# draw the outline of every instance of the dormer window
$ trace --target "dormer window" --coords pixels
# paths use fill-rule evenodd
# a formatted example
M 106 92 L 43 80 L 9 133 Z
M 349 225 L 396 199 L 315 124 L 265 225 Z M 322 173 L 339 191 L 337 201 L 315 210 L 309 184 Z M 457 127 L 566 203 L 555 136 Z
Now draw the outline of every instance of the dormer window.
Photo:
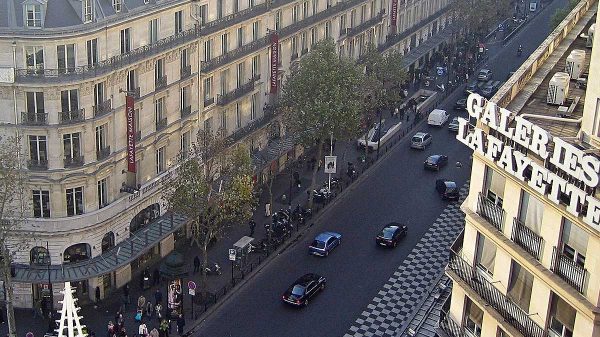
M 25 5 L 26 23 L 27 27 L 36 28 L 41 28 L 42 26 L 42 17 L 41 8 L 42 6 L 38 4 L 27 4 L 29 5 Z
M 83 21 L 84 23 L 88 23 L 93 21 L 93 13 L 92 0 L 82 0 L 82 13 Z
M 118 13 L 121 12 L 122 8 L 122 0 L 112 0 L 112 4 L 113 8 L 117 14 Z

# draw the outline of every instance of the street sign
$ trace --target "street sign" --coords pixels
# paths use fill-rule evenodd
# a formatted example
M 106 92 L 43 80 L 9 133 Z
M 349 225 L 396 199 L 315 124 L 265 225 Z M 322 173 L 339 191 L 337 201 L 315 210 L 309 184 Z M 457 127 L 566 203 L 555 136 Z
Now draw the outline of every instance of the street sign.
M 335 174 L 337 171 L 337 156 L 325 156 L 325 169 L 324 173 L 329 174 Z
M 189 293 L 189 295 L 194 296 L 195 296 L 195 289 L 190 289 L 192 288 L 188 289 Z
M 234 249 L 229 249 L 229 260 L 231 261 L 235 261 L 236 259 L 236 250 Z
M 188 281 L 188 289 L 193 290 L 197 289 L 196 288 L 196 283 L 193 281 Z
M 444 67 L 437 67 L 437 75 L 439 76 L 443 76 L 444 74 Z

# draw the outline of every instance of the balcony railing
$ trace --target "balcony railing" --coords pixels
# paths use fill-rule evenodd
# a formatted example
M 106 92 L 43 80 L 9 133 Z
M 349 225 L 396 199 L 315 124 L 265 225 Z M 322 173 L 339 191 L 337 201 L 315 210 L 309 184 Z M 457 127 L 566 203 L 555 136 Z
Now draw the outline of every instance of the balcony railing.
M 22 124 L 25 125 L 47 125 L 48 123 L 48 114 L 46 113 L 26 112 L 22 112 L 21 116 L 22 118 Z
M 165 128 L 166 128 L 167 124 L 167 118 L 165 117 L 156 122 L 156 131 L 159 131 Z
M 210 106 L 210 105 L 214 104 L 215 100 L 214 96 L 210 98 L 204 100 L 204 107 Z
M 139 99 L 141 96 L 140 91 L 140 87 L 135 87 L 131 92 L 130 94 L 132 95 L 134 99 Z
M 381 51 L 384 51 L 389 48 L 400 42 L 411 35 L 415 33 L 432 22 L 436 20 L 450 10 L 450 6 L 446 6 L 428 17 L 421 20 L 416 24 L 402 32 L 398 33 L 399 34 L 388 35 L 384 44 L 381 45 L 377 48 Z
M 85 117 L 84 114 L 84 109 L 76 109 L 78 110 L 68 111 L 64 111 L 59 113 L 60 121 L 59 119 L 60 124 L 69 124 L 76 123 L 84 121 Z
M 105 159 L 110 156 L 111 152 L 111 150 L 110 146 L 107 146 L 103 148 L 99 150 L 98 149 L 96 153 L 97 155 L 97 161 L 100 161 Z
M 167 86 L 167 76 L 165 75 L 162 76 L 158 78 L 155 78 L 155 90 L 159 90 Z
M 385 9 L 382 9 L 377 15 L 370 19 L 358 25 L 358 26 L 347 29 L 346 32 L 347 37 L 352 37 L 359 34 L 378 23 L 382 22 L 383 18 L 385 14 Z
M 254 132 L 264 127 L 270 123 L 273 119 L 274 115 L 270 110 L 266 110 L 263 116 L 259 118 L 252 121 L 243 127 L 238 129 L 228 136 L 228 140 L 232 143 L 236 143 Z
M 107 114 L 112 112 L 112 104 L 110 99 L 107 100 L 93 107 L 94 109 L 94 116 L 97 117 Z
M 32 159 L 28 160 L 27 165 L 29 170 L 37 171 L 46 170 L 48 169 L 48 163 L 47 159 L 38 159 L 40 160 L 35 159 Z
M 494 203 L 486 198 L 481 192 L 478 196 L 477 211 L 478 214 L 485 219 L 500 231 L 504 230 L 503 229 L 505 215 L 505 211 Z
M 586 275 L 587 273 L 586 269 L 576 263 L 573 259 L 566 256 L 556 247 L 554 246 L 551 266 L 551 270 L 579 292 L 583 293 L 585 289 L 584 288 Z
M 234 90 L 223 95 L 217 95 L 217 105 L 223 106 L 230 103 L 254 90 L 255 82 L 260 79 L 260 74 L 248 80 L 250 81 Z
M 82 156 L 75 156 L 73 157 L 66 157 L 64 160 L 64 167 L 67 168 L 80 167 L 84 165 L 84 157 Z
M 181 109 L 181 118 L 184 118 L 190 115 L 191 115 L 191 106 L 189 105 Z
M 524 311 L 508 297 L 503 294 L 489 281 L 459 256 L 455 252 L 451 252 L 448 267 L 449 271 L 454 273 L 485 301 L 503 317 L 505 321 L 513 326 L 526 337 L 547 337 L 547 332 L 533 321 L 525 311 Z
M 231 63 L 231 62 L 242 58 L 252 53 L 262 49 L 266 47 L 270 44 L 270 39 L 269 35 L 259 39 L 251 42 L 241 47 L 237 48 L 217 57 L 210 59 L 212 60 L 201 62 L 201 71 L 204 73 L 208 73 L 221 66 Z
M 191 76 L 191 65 L 187 65 L 187 66 L 181 68 L 180 71 L 180 78 L 183 79 L 187 78 L 187 77 Z
M 512 231 L 511 240 L 516 243 L 539 261 L 541 257 L 544 242 L 543 238 L 538 235 L 531 229 L 527 227 L 517 219 L 515 218 L 513 222 L 513 226 Z
M 444 312 L 440 312 L 439 328 L 443 331 L 450 337 L 465 337 L 465 329 L 459 324 L 452 319 L 448 314 Z

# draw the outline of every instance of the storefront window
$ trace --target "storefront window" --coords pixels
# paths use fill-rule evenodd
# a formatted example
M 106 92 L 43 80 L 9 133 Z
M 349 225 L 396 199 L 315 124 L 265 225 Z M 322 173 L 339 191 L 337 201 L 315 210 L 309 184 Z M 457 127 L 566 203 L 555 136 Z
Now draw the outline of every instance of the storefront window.
M 151 205 L 146 208 L 138 213 L 130 222 L 130 233 L 134 233 L 145 227 L 147 225 L 157 219 L 160 215 L 160 206 L 158 203 Z
M 50 263 L 50 258 L 48 250 L 44 247 L 34 247 L 30 252 L 30 264 L 35 265 L 49 265 Z
M 84 261 L 91 257 L 91 252 L 90 245 L 86 243 L 82 243 L 71 246 L 65 250 L 63 257 L 64 263 L 74 263 Z

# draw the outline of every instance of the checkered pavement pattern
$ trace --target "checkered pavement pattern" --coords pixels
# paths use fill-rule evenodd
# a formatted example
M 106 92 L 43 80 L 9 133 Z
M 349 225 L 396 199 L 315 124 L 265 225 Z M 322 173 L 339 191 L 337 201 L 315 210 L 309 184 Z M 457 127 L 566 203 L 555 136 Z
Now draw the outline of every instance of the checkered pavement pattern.
M 448 260 L 448 248 L 464 227 L 464 214 L 460 209 L 460 205 L 468 193 L 468 183 L 460 191 L 461 197 L 459 202 L 450 203 L 429 229 L 371 302 L 343 337 L 397 336 L 401 327 L 426 294 L 428 288 L 444 270 Z

